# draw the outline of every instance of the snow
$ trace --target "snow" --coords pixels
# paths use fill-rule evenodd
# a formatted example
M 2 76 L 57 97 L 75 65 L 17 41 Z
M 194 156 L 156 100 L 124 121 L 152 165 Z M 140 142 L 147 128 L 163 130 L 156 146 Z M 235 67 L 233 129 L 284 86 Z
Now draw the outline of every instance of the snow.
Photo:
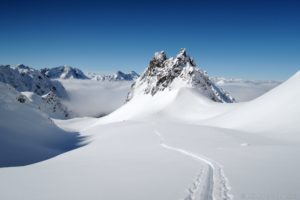
M 144 94 L 138 86 L 133 98 L 124 104 L 131 82 L 111 82 L 87 80 L 60 80 L 68 92 L 70 103 L 81 117 L 65 120 L 50 120 L 32 105 L 28 99 L 22 104 L 15 99 L 21 94 L 5 84 L 1 84 L 0 104 L 1 114 L 0 152 L 1 156 L 0 183 L 0 199 L 16 200 L 21 199 L 39 200 L 82 199 L 94 200 L 98 199 L 113 200 L 117 199 L 132 200 L 148 199 L 163 200 L 183 199 L 187 200 L 276 199 L 300 199 L 300 174 L 298 170 L 300 166 L 299 156 L 300 150 L 299 122 L 300 110 L 300 71 L 288 80 L 261 96 L 250 101 L 239 103 L 222 103 L 211 100 L 211 96 L 199 91 L 196 87 L 190 87 L 180 80 L 173 82 L 172 88 L 160 91 L 153 95 Z M 154 56 L 164 61 L 163 51 Z M 100 118 L 91 117 L 102 113 L 109 114 Z M 36 163 L 22 167 L 12 167 L 31 163 Z M 185 50 L 181 50 L 179 57 L 185 55 Z M 70 149 L 61 149 L 67 143 Z M 9 163 L 11 157 L 19 160 Z M 226 86 L 226 80 L 221 83 Z
M 282 82 L 278 81 L 256 81 L 237 79 L 229 79 L 217 77 L 211 78 L 211 80 L 217 84 L 215 85 L 217 85 L 222 88 L 233 96 L 237 102 L 244 102 L 252 100 L 262 95 L 277 86 Z
M 159 144 L 159 138 L 154 134 L 152 129 L 146 124 L 142 124 L 134 123 L 126 123 L 114 124 L 91 130 L 83 135 L 92 135 L 92 142 L 86 146 L 55 158 L 48 161 L 22 168 L 9 168 L 0 170 L 0 184 L 1 188 L 0 199 L 17 199 L 21 197 L 27 199 L 77 199 L 126 199 L 130 200 L 149 199 L 173 199 L 184 198 L 190 194 L 185 188 L 191 187 L 194 179 L 201 171 L 203 167 L 200 162 L 178 153 L 161 148 Z M 12 192 L 10 188 L 17 189 L 18 192 Z M 141 135 L 140 130 L 145 130 Z M 116 129 L 123 131 L 116 131 Z M 185 172 L 181 174 L 178 172 Z
M 50 92 L 48 94 L 41 96 L 38 95 L 32 92 L 21 92 L 21 94 L 22 94 L 27 97 L 27 98 L 30 102 L 35 108 L 40 110 L 48 115 L 49 117 L 59 119 L 65 119 L 73 116 L 72 115 L 72 114 L 65 105 L 61 103 L 61 101 L 54 93 Z
M 298 118 L 300 115 L 300 111 L 298 99 L 300 99 L 299 87 L 300 83 L 300 74 L 299 72 L 285 82 L 267 93 L 249 102 L 243 104 L 237 105 L 237 108 L 223 115 L 218 117 L 212 121 L 207 123 L 226 128 L 237 129 L 252 132 L 262 132 L 274 135 L 278 135 L 278 137 L 290 140 L 299 140 L 298 133 L 300 129 Z
M 80 146 L 80 136 L 76 133 L 71 133 L 63 131 L 56 126 L 47 116 L 34 107 L 36 106 L 28 102 L 21 103 L 17 101 L 17 97 L 21 95 L 20 93 L 10 86 L 2 83 L 0 83 L 0 119 L 1 117 L 0 124 L 1 129 L 0 136 L 0 167 L 21 166 L 30 164 L 45 160 Z
M 127 98 L 126 101 L 129 101 L 136 96 L 148 94 L 152 96 L 160 92 L 163 92 L 167 90 L 176 90 L 176 89 L 189 87 L 190 88 L 196 88 L 198 92 L 203 94 L 208 97 L 212 100 L 217 102 L 230 103 L 235 102 L 234 98 L 230 96 L 227 92 L 215 85 L 210 79 L 206 72 L 197 67 L 193 59 L 187 54 L 185 49 L 180 49 L 179 53 L 175 57 L 167 58 L 167 57 L 164 51 L 159 52 L 155 53 L 153 58 L 151 59 L 147 68 L 144 72 L 135 82 L 132 86 Z
M 43 95 L 48 93 L 51 91 L 55 92 L 55 94 L 59 97 L 63 98 L 67 98 L 66 92 L 62 85 L 59 82 L 50 80 L 49 78 L 45 76 L 38 70 L 29 67 L 24 65 L 19 65 L 15 67 L 8 65 L 0 65 L 0 82 L 6 83 L 9 84 L 17 90 L 21 92 L 25 91 L 30 91 L 35 93 L 39 95 Z

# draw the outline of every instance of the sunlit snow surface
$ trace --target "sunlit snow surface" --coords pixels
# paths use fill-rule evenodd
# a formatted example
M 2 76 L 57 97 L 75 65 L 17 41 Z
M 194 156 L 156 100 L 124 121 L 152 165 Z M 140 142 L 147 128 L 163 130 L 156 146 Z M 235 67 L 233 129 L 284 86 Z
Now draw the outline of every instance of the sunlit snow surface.
M 273 199 L 300 199 L 300 173 L 298 173 L 300 162 L 298 158 L 300 154 L 300 124 L 298 120 L 300 113 L 300 89 L 300 74 L 298 73 L 281 85 L 262 96 L 250 102 L 231 104 L 214 103 L 190 89 L 175 90 L 159 94 L 152 97 L 147 95 L 136 97 L 109 115 L 99 119 L 91 118 L 79 118 L 68 120 L 55 120 L 56 124 L 67 131 L 80 132 L 81 136 L 86 138 L 87 145 L 61 155 L 49 160 L 24 167 L 14 168 L 1 168 L 0 173 L 0 199 L 56 200 L 61 199 L 106 199 L 146 200 L 205 199 L 256 199 L 260 200 Z

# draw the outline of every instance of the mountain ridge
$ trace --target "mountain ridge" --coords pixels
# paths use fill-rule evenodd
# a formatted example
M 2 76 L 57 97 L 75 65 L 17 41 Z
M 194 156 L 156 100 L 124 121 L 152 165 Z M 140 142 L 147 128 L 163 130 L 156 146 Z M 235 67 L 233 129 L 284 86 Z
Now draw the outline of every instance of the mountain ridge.
M 229 95 L 229 94 L 212 82 L 206 72 L 198 68 L 192 57 L 189 56 L 183 47 L 176 56 L 168 58 L 164 51 L 156 52 L 153 57 L 150 61 L 148 66 L 144 72 L 133 84 L 126 101 L 130 101 L 135 95 L 146 94 L 150 94 L 153 96 L 157 93 L 166 90 L 171 90 L 175 88 L 179 88 L 186 87 L 194 88 L 212 100 L 218 102 L 226 103 L 230 103 L 235 102 L 234 98 Z

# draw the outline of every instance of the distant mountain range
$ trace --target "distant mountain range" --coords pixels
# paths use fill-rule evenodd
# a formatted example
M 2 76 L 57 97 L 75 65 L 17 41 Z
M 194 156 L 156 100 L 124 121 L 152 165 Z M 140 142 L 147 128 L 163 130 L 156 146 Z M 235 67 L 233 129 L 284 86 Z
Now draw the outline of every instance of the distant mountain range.
M 51 68 L 35 69 L 22 64 L 16 66 L 6 65 L 0 65 L 0 82 L 3 88 L 8 87 L 13 87 L 18 94 L 16 96 L 17 102 L 21 103 L 28 104 L 35 109 L 47 114 L 49 117 L 58 118 L 67 118 L 74 117 L 74 113 L 65 106 L 63 102 L 69 99 L 68 94 L 61 81 L 61 80 L 72 79 L 85 80 L 108 81 L 112 82 L 117 81 L 133 81 L 139 77 L 137 73 L 133 71 L 126 73 L 118 71 L 114 74 L 106 74 L 106 75 L 95 73 L 88 73 L 88 75 L 84 74 L 80 69 L 68 66 L 62 66 Z
M 41 69 L 41 73 L 42 73 L 46 76 L 51 79 L 89 79 L 80 69 L 69 66 L 58 66 L 60 67 L 48 68 Z
M 104 74 L 92 72 L 85 74 L 80 70 L 80 69 L 69 66 L 58 66 L 60 67 L 51 68 L 47 68 L 41 69 L 41 73 L 42 73 L 47 77 L 51 79 L 89 79 L 99 81 L 132 81 L 138 78 L 139 74 L 134 71 L 130 71 L 129 73 L 125 73 L 121 71 L 118 71 L 114 74 Z
M 187 87 L 194 88 L 212 100 L 219 102 L 223 102 L 246 101 L 254 98 L 268 91 L 280 83 L 279 81 L 255 81 L 239 79 L 230 79 L 219 77 L 210 77 L 203 71 L 196 66 L 192 59 L 183 48 L 175 58 L 167 58 L 165 52 L 159 52 L 155 54 L 148 67 L 141 76 L 133 70 L 128 73 L 118 71 L 114 74 L 88 73 L 86 74 L 80 69 L 68 66 L 61 66 L 53 68 L 35 69 L 22 64 L 17 66 L 5 65 L 0 65 L 0 82 L 11 86 L 19 93 L 18 97 L 22 103 L 29 103 L 52 118 L 68 118 L 76 116 L 65 104 L 65 100 L 69 100 L 69 95 L 63 84 L 68 84 L 62 80 L 74 79 L 75 80 L 89 80 L 98 85 L 97 82 L 105 84 L 113 85 L 117 83 L 119 87 L 124 86 L 122 91 L 128 90 L 127 102 L 135 96 L 141 94 L 151 94 L 152 96 L 165 90 L 178 89 L 182 87 Z M 231 92 L 232 98 L 225 90 Z M 129 87 L 132 81 L 133 83 L 131 90 Z M 233 97 L 237 97 L 234 101 Z
M 67 94 L 64 88 L 58 81 L 52 80 L 50 79 L 46 76 L 39 70 L 31 68 L 22 64 L 14 67 L 15 66 L 5 65 L 0 65 L 0 82 L 6 83 L 9 84 L 15 88 L 18 92 L 28 91 L 36 93 L 38 95 L 44 95 L 52 91 L 59 97 L 63 98 L 67 98 Z
M 132 81 L 136 80 L 139 76 L 139 74 L 134 71 L 130 71 L 129 73 L 125 73 L 121 71 L 118 71 L 114 74 L 103 74 L 97 73 L 91 72 L 93 73 L 88 73 L 87 75 L 90 79 L 100 81 Z

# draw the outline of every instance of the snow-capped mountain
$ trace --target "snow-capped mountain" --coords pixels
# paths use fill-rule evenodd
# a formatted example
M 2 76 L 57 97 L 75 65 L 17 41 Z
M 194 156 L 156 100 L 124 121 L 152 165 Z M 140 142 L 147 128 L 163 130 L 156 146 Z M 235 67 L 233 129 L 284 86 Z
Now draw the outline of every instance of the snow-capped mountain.
M 88 79 L 88 78 L 80 69 L 69 66 L 58 66 L 60 67 L 48 68 L 41 69 L 41 71 L 43 74 L 51 79 Z
M 167 90 L 178 89 L 184 87 L 194 88 L 212 100 L 218 102 L 222 102 L 231 103 L 235 101 L 230 95 L 212 82 L 207 74 L 203 71 L 197 67 L 193 59 L 187 54 L 185 49 L 181 49 L 179 53 L 176 57 L 167 58 L 167 57 L 164 51 L 159 52 L 155 53 L 153 58 L 151 60 L 148 67 L 145 71 L 136 81 L 132 86 L 131 90 L 128 95 L 127 101 L 131 100 L 135 96 L 141 94 L 151 94 L 152 96 L 161 91 Z
M 65 89 L 61 83 L 55 80 L 51 80 L 39 71 L 24 65 L 19 65 L 14 67 L 7 65 L 2 65 L 0 68 L 0 82 L 7 84 L 15 88 L 19 92 L 21 92 L 18 99 L 24 103 L 29 103 L 30 101 L 31 106 L 36 108 L 47 114 L 49 117 L 60 118 L 62 119 L 70 117 L 70 112 L 61 102 L 60 98 L 67 99 L 68 97 L 67 93 Z M 1 92 L 4 93 L 4 91 Z
M 38 70 L 29 67 L 22 64 L 20 64 L 15 67 L 8 65 L 0 65 L 0 82 L 6 83 L 12 86 L 17 90 L 21 92 L 26 91 L 30 91 L 35 93 L 38 95 L 44 95 L 52 91 L 59 97 L 63 98 L 67 98 L 67 94 L 64 88 L 59 82 L 51 80 Z
M 134 71 L 130 71 L 129 73 L 125 73 L 121 71 L 118 71 L 114 74 L 101 74 L 92 72 L 87 74 L 88 77 L 93 80 L 100 81 L 132 81 L 136 80 L 139 76 L 139 74 Z

